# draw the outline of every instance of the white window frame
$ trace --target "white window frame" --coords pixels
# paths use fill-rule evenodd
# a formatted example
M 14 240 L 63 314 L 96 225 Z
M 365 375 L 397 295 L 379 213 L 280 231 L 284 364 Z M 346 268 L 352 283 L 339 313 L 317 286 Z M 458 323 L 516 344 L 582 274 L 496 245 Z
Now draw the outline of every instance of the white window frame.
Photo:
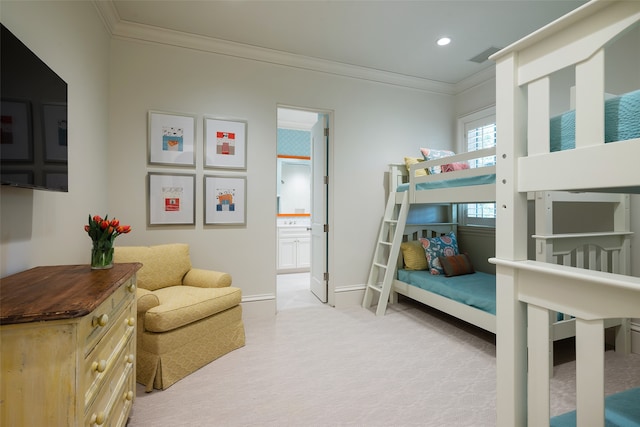
M 473 129 L 494 123 L 496 123 L 496 109 L 494 105 L 461 117 L 457 120 L 457 148 L 460 153 L 468 151 L 468 141 L 467 136 L 468 130 Z M 495 228 L 495 215 L 491 218 L 486 218 L 468 217 L 467 212 L 469 204 L 458 204 L 458 215 L 461 225 L 490 227 Z M 495 213 L 495 203 L 493 203 L 493 209 Z M 477 205 L 484 205 L 484 203 L 476 204 Z

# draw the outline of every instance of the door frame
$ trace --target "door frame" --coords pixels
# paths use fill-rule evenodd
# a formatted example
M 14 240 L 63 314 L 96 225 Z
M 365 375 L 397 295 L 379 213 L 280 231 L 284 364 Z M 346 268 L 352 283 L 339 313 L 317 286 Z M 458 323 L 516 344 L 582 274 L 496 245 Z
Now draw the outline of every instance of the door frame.
M 282 103 L 276 104 L 276 135 L 278 126 L 277 119 L 277 110 L 280 108 L 312 112 L 326 115 L 329 132 L 326 156 L 327 164 L 327 176 L 329 177 L 327 187 L 327 196 L 326 201 L 327 205 L 327 223 L 329 227 L 327 235 L 327 252 L 326 257 L 327 267 L 327 271 L 329 279 L 327 282 L 327 304 L 331 306 L 335 306 L 335 285 L 334 276 L 333 247 L 334 201 L 334 183 L 332 177 L 335 176 L 333 155 L 334 149 L 334 134 L 335 130 L 334 121 L 334 111 L 329 109 L 308 107 Z M 274 193 L 274 199 L 278 195 Z

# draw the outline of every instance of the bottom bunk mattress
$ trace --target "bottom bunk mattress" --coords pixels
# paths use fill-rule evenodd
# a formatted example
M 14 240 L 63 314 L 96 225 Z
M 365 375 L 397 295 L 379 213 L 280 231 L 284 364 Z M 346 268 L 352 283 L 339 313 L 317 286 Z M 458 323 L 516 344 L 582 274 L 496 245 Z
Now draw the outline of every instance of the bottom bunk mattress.
M 640 388 L 634 388 L 623 392 L 605 397 L 605 427 L 640 427 Z M 550 425 L 552 427 L 576 427 L 576 411 L 572 411 L 552 418 Z
M 417 287 L 489 313 L 495 315 L 496 313 L 496 280 L 494 275 L 480 272 L 452 277 L 447 277 L 443 275 L 432 275 L 428 270 L 412 270 L 398 269 L 397 278 L 401 281 Z

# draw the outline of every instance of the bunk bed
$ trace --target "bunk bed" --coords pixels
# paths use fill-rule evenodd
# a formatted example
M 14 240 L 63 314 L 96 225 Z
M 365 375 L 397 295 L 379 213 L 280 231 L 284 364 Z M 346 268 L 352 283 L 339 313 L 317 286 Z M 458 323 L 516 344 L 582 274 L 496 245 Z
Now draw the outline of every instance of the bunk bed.
M 630 230 L 629 196 L 592 193 L 540 192 L 529 194 L 529 199 L 535 204 L 536 220 L 534 239 L 535 254 L 530 255 L 540 260 L 599 271 L 629 273 L 629 250 Z M 457 236 L 457 217 L 455 204 L 469 202 L 493 202 L 495 198 L 495 165 L 428 175 L 418 175 L 417 171 L 443 166 L 447 164 L 467 162 L 495 155 L 495 147 L 438 159 L 415 163 L 408 168 L 403 164 L 392 164 L 389 169 L 388 186 L 396 191 L 390 193 L 390 198 L 398 207 L 406 196 L 410 204 L 445 205 L 449 222 L 425 224 L 403 224 L 401 243 L 406 243 L 453 233 Z M 396 303 L 398 293 L 491 332 L 496 333 L 496 308 L 495 275 L 476 270 L 474 274 L 451 277 L 430 274 L 429 270 L 416 271 L 406 268 L 401 249 L 397 255 L 396 276 L 392 282 L 389 298 L 391 303 Z M 554 207 L 559 203 L 607 204 L 611 206 L 612 231 L 553 234 Z M 573 317 L 557 314 L 551 322 L 553 326 L 551 340 L 555 341 L 574 336 L 575 332 Z M 606 327 L 616 327 L 616 351 L 629 352 L 629 330 L 628 319 L 607 319 Z
M 610 82 L 605 72 L 605 51 L 628 34 L 636 34 L 640 20 L 640 1 L 594 0 L 492 56 L 496 65 L 498 147 L 496 197 L 498 208 L 496 231 L 496 256 L 490 261 L 496 264 L 497 286 L 497 423 L 498 427 L 552 425 L 602 426 L 607 425 L 639 425 L 640 389 L 633 389 L 620 396 L 608 396 L 605 410 L 603 328 L 606 318 L 640 318 L 640 278 L 617 273 L 599 272 L 554 264 L 543 260 L 527 260 L 527 194 L 531 192 L 562 191 L 580 191 L 640 194 L 640 175 L 637 170 L 637 162 L 640 157 L 640 134 L 632 134 L 607 140 L 609 120 L 605 113 L 605 85 Z M 550 419 L 549 377 L 543 374 L 548 368 L 550 334 L 548 322 L 552 312 L 570 313 L 574 318 L 576 334 L 576 413 Z M 568 69 L 575 73 L 575 116 L 573 149 L 556 151 L 550 149 L 550 111 L 551 83 L 556 73 Z M 631 66 L 631 92 L 639 88 L 637 68 L 639 51 L 636 41 L 619 67 Z M 640 123 L 639 108 L 629 113 L 632 122 Z

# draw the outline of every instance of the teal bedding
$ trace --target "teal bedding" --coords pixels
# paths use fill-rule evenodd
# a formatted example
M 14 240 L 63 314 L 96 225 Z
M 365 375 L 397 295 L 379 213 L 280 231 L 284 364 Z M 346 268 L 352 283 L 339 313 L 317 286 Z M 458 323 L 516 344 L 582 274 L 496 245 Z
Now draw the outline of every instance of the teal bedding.
M 481 272 L 453 277 L 447 277 L 443 275 L 433 275 L 428 271 L 421 271 L 398 269 L 397 275 L 398 280 L 442 296 L 479 309 L 494 315 L 496 314 L 496 283 L 495 276 Z
M 460 178 L 432 182 L 420 183 L 416 185 L 416 190 L 426 190 L 459 187 L 488 184 L 495 184 L 495 174 L 490 174 L 488 175 L 484 175 L 472 177 Z M 398 192 L 402 192 L 407 191 L 409 187 L 409 183 L 399 184 L 396 190 Z
M 605 101 L 605 143 L 640 138 L 640 89 Z M 575 111 L 573 110 L 552 118 L 550 125 L 550 152 L 566 150 L 575 148 Z
M 640 427 L 640 388 L 634 388 L 623 392 L 605 397 L 605 427 Z M 552 418 L 550 424 L 551 427 L 576 427 L 576 411 L 572 411 Z

